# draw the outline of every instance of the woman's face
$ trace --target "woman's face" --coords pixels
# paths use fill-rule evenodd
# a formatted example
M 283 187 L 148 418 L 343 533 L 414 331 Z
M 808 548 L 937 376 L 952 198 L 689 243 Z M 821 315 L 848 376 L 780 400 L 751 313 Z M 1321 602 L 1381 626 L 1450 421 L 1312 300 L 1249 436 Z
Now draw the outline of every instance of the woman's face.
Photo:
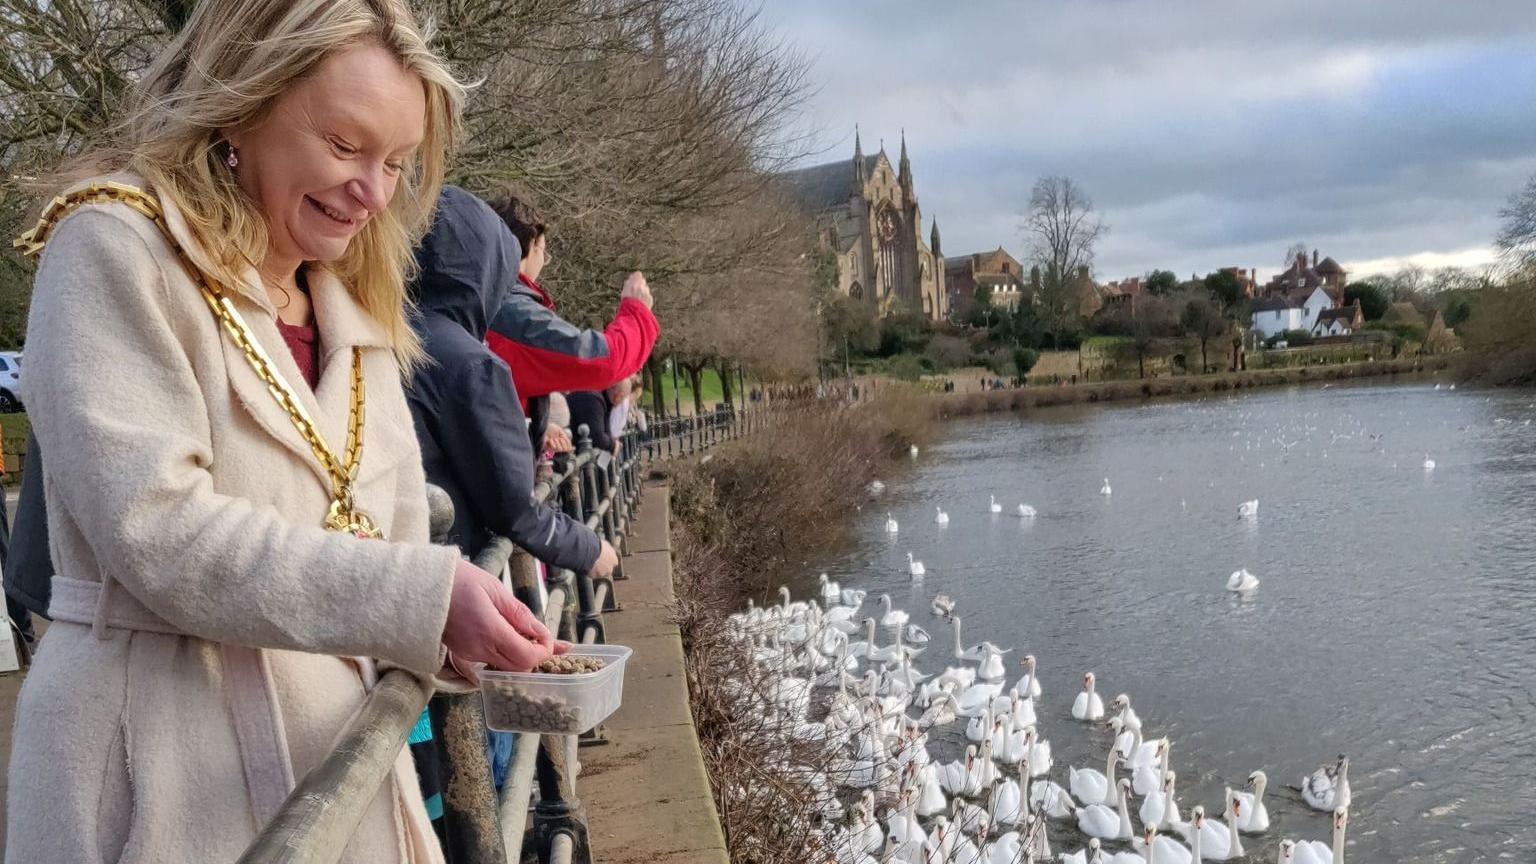
M 377 44 L 362 44 L 332 55 L 320 63 L 312 75 L 294 85 L 255 126 L 228 131 L 226 137 L 236 149 L 239 165 L 234 169 L 242 188 L 259 204 L 270 234 L 268 260 L 261 269 L 269 273 L 291 272 L 305 261 L 334 261 L 343 256 L 351 240 L 394 196 L 401 174 L 423 139 L 426 107 L 423 83 Z

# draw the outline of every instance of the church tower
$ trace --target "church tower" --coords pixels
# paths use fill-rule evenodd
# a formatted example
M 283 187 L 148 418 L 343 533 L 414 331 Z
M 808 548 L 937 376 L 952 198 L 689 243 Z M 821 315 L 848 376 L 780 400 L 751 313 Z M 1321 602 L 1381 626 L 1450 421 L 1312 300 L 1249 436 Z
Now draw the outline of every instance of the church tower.
M 856 124 L 855 141 L 855 149 L 853 159 L 855 186 L 854 193 L 860 196 L 867 181 L 864 155 L 862 149 L 858 128 Z
M 906 199 L 910 202 L 914 200 L 913 191 L 913 181 L 903 129 L 901 135 L 898 175 L 898 181 Z
M 942 266 L 943 256 L 941 251 L 940 234 L 937 224 L 936 217 L 933 218 L 930 239 L 930 248 L 935 258 Z

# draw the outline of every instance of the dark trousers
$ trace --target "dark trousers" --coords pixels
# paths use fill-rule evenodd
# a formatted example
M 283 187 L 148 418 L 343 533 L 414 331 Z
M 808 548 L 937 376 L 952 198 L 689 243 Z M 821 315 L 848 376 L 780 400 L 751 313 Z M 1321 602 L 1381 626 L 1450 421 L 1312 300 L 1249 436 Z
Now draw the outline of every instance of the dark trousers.
M 7 595 L 6 600 L 7 615 L 27 643 L 32 643 L 35 639 L 31 618 L 31 612 L 23 605 Z M 0 570 L 2 570 L 9 553 L 10 539 L 9 519 L 4 489 L 0 487 Z

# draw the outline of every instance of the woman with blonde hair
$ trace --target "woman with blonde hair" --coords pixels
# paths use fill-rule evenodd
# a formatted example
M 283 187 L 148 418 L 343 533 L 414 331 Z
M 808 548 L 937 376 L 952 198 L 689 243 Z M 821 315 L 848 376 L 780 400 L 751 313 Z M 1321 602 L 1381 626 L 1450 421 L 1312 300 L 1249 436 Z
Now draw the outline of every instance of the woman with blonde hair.
M 403 288 L 413 243 L 427 225 L 454 132 L 462 89 L 429 50 L 404 0 L 203 0 L 148 74 L 110 148 L 93 157 L 96 175 L 56 197 L 22 245 L 40 256 L 28 333 L 29 411 L 42 449 L 54 576 L 50 626 L 18 700 L 11 773 L 6 861 L 234 861 L 270 819 L 296 782 L 325 756 L 385 666 L 431 677 L 451 651 L 459 664 L 527 670 L 559 647 L 496 579 L 429 542 L 421 460 L 400 381 L 422 354 L 408 323 Z M 342 856 L 348 862 L 441 861 L 404 748 Z

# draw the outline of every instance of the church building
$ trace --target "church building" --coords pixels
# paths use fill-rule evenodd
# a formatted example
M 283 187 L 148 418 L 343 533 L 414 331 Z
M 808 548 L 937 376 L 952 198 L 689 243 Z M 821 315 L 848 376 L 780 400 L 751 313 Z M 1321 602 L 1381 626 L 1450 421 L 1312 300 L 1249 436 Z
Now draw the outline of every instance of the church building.
M 897 165 L 893 167 L 883 148 L 873 156 L 865 156 L 856 130 L 853 159 L 793 170 L 782 175 L 791 193 L 814 219 L 818 237 L 837 255 L 837 288 L 840 293 L 875 305 L 882 316 L 905 308 L 935 321 L 945 318 L 948 310 L 938 226 L 934 221 L 930 245 L 921 238 L 922 222 L 904 136 Z

